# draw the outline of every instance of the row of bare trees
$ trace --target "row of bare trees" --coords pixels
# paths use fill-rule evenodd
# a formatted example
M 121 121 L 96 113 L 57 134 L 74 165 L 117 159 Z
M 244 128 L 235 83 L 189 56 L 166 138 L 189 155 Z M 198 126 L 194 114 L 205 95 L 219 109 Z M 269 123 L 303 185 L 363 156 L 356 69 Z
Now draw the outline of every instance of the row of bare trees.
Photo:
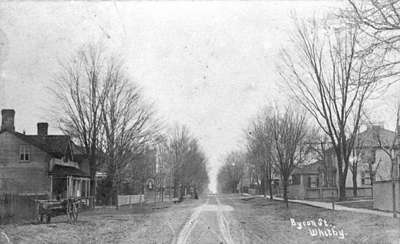
M 399 72 L 399 66 L 400 61 L 398 57 L 400 50 L 400 1 L 396 0 L 384 0 L 380 1 L 370 0 L 365 1 L 347 0 L 350 7 L 344 10 L 342 14 L 343 19 L 352 26 L 354 26 L 359 29 L 361 34 L 360 43 L 362 43 L 361 54 L 369 58 L 369 60 L 378 60 L 374 63 L 370 67 L 381 70 L 380 77 L 384 79 L 389 85 L 398 82 Z M 393 214 L 396 218 L 396 193 L 395 180 L 399 178 L 400 172 L 398 163 L 399 139 L 399 123 L 400 117 L 399 113 L 400 109 L 400 102 L 398 99 L 395 105 L 396 121 L 394 130 L 396 134 L 390 142 L 384 142 L 378 133 L 377 135 L 380 148 L 387 154 L 391 161 L 392 196 Z
M 279 65 L 279 72 L 292 99 L 304 108 L 322 132 L 320 143 L 314 140 L 308 145 L 322 145 L 318 148 L 319 156 L 324 159 L 327 147 L 333 149 L 339 177 L 339 199 L 343 201 L 346 197 L 346 180 L 349 170 L 353 171 L 353 182 L 356 182 L 358 161 L 353 158 L 359 158 L 360 148 L 360 142 L 357 138 L 363 118 L 367 110 L 366 103 L 376 95 L 381 96 L 389 86 L 397 82 L 399 73 L 397 55 L 399 51 L 400 32 L 400 1 L 385 0 L 381 1 L 370 0 L 366 1 L 348 0 L 348 7 L 342 10 L 332 18 L 305 20 L 295 19 L 295 30 L 291 37 L 294 47 L 287 47 L 283 49 Z M 295 127 L 289 125 L 292 117 L 285 122 L 288 127 L 278 131 L 274 125 L 275 117 L 261 120 L 273 122 L 263 123 L 258 120 L 252 125 L 251 132 L 248 137 L 248 151 L 258 178 L 265 182 L 271 181 L 271 164 L 273 171 L 276 164 L 280 166 L 279 172 L 282 179 L 287 178 L 286 173 L 290 172 L 292 162 L 301 161 L 302 145 L 295 143 L 295 133 L 290 134 L 292 145 L 286 141 L 283 132 L 291 131 Z M 397 161 L 399 116 L 397 111 L 396 126 L 395 130 L 396 134 L 390 142 L 381 143 L 379 134 L 375 135 L 378 145 L 390 158 L 392 162 L 393 202 L 395 198 L 395 188 L 394 181 L 396 177 Z
M 246 170 L 252 169 L 264 187 L 264 195 L 267 191 L 266 188 L 268 185 L 270 195 L 272 199 L 272 177 L 273 173 L 280 176 L 283 188 L 283 197 L 288 207 L 288 191 L 289 179 L 294 169 L 299 165 L 304 163 L 309 150 L 308 140 L 311 131 L 307 122 L 305 113 L 286 108 L 283 112 L 276 109 L 263 114 L 253 122 L 247 136 L 247 150 L 241 153 L 235 152 L 229 154 L 218 175 L 218 183 L 221 190 L 236 189 L 243 178 Z
M 355 1 L 349 0 L 349 8 L 342 10 L 338 18 L 319 21 L 296 21 L 296 30 L 292 37 L 295 49 L 284 49 L 282 53 L 282 61 L 280 65 L 280 73 L 290 91 L 291 96 L 306 109 L 325 134 L 334 150 L 337 162 L 339 178 L 339 194 L 341 201 L 346 198 L 345 184 L 348 170 L 352 170 L 354 179 L 357 173 L 357 162 L 352 163 L 351 158 L 357 146 L 356 138 L 361 124 L 363 114 L 366 110 L 366 101 L 374 95 L 384 92 L 383 88 L 397 81 L 398 71 L 398 61 L 395 57 L 398 50 L 398 36 L 399 24 L 398 19 L 399 1 Z M 380 145 L 384 150 L 386 145 Z
M 197 198 L 199 194 L 203 193 L 207 188 L 209 181 L 207 170 L 207 159 L 197 140 L 189 131 L 186 127 L 179 127 L 178 125 L 167 139 L 164 150 L 164 157 L 163 161 L 169 165 L 171 185 L 174 189 L 173 196 L 178 197 L 182 200 L 183 196 L 190 191 L 194 197 Z
M 139 178 L 142 184 L 145 176 L 151 176 L 147 172 L 150 164 L 155 164 L 149 158 L 155 158 L 156 148 L 167 147 L 169 152 L 176 158 L 168 157 L 174 161 L 171 165 L 176 184 L 195 185 L 195 190 L 203 187 L 208 178 L 205 165 L 206 159 L 203 153 L 199 149 L 197 141 L 190 136 L 186 129 L 179 129 L 166 144 L 166 136 L 162 135 L 160 123 L 156 118 L 152 108 L 144 100 L 141 89 L 132 82 L 121 59 L 107 52 L 102 45 L 90 44 L 82 47 L 74 56 L 62 62 L 54 80 L 54 86 L 51 90 L 55 97 L 54 115 L 57 119 L 61 130 L 72 137 L 88 156 L 92 181 L 91 188 L 91 196 L 95 196 L 95 175 L 100 166 L 107 176 L 107 181 L 111 188 L 108 194 L 115 203 L 122 182 L 130 178 Z
M 243 152 L 237 151 L 233 151 L 228 154 L 224 160 L 224 164 L 222 166 L 219 170 L 217 177 L 218 185 L 218 191 L 226 193 L 237 193 L 239 185 L 243 179 L 245 175 L 248 166 L 246 156 Z

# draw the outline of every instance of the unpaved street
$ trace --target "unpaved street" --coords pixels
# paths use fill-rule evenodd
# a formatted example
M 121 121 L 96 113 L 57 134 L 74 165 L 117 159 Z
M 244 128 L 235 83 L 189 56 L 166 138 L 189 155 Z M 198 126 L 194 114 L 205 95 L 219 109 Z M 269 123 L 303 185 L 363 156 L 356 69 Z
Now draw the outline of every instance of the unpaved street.
M 397 219 L 372 215 L 340 211 L 334 211 L 298 204 L 290 204 L 288 209 L 281 201 L 273 201 L 260 197 L 243 196 L 237 195 L 210 195 L 197 200 L 189 199 L 177 204 L 168 204 L 153 206 L 146 209 L 122 208 L 118 210 L 112 209 L 98 209 L 82 213 L 76 225 L 68 224 L 65 217 L 59 217 L 54 219 L 51 224 L 13 225 L 0 226 L 0 243 L 133 243 L 144 244 L 165 243 L 180 244 L 189 243 L 198 244 L 203 243 L 207 244 L 290 243 L 390 243 L 399 244 L 400 232 Z
M 216 196 L 211 196 L 207 199 L 206 203 L 196 208 L 190 218 L 185 224 L 183 228 L 180 232 L 177 240 L 177 244 L 194 243 L 223 243 L 232 244 L 234 243 L 232 237 L 229 222 L 226 217 L 226 213 L 234 209 L 230 206 L 221 204 Z
M 191 216 L 180 231 L 177 240 L 176 244 L 191 243 L 222 243 L 226 244 L 237 243 L 341 243 L 400 243 L 400 231 L 397 220 L 391 218 L 340 211 L 334 211 L 297 204 L 290 204 L 288 210 L 281 201 L 271 201 L 267 199 L 258 197 L 245 197 L 237 195 L 211 195 L 204 204 L 194 209 Z M 306 224 L 302 226 L 293 226 L 292 221 Z M 314 222 L 318 228 L 306 225 Z

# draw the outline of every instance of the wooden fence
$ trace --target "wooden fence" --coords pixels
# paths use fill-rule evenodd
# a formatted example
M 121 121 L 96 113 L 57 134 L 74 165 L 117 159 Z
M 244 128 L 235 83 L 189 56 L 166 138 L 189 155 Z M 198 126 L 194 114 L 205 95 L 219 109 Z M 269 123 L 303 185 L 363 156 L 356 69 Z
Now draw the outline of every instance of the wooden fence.
M 0 224 L 21 223 L 32 222 L 36 218 L 37 212 L 37 207 L 36 203 L 34 199 L 43 199 L 45 196 L 28 196 L 6 193 L 2 193 L 4 194 L 0 194 Z
M 144 202 L 144 195 L 118 195 L 118 206 L 126 205 L 137 204 L 143 202 Z

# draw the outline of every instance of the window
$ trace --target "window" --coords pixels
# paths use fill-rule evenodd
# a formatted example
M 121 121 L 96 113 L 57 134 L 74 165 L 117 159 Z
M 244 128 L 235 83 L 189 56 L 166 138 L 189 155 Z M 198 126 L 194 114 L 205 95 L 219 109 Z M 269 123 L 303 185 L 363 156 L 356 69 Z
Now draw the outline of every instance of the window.
M 300 175 L 294 174 L 296 175 L 292 175 L 291 184 L 294 185 L 299 185 L 300 183 Z
M 369 171 L 362 171 L 361 174 L 361 184 L 364 185 L 369 185 L 371 184 L 371 180 L 370 176 Z
M 310 188 L 317 188 L 319 185 L 319 180 L 318 176 L 309 176 L 308 179 L 307 186 Z
M 29 145 L 21 145 L 20 147 L 19 160 L 22 161 L 30 161 L 31 157 L 30 153 L 30 149 Z

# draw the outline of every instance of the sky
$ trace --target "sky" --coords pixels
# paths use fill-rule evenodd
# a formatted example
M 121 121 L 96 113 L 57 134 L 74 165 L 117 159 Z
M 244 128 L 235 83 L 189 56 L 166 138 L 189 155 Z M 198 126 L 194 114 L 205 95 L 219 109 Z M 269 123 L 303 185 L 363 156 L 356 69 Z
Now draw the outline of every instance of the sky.
M 84 43 L 101 41 L 111 50 L 121 55 L 125 62 L 133 81 L 143 88 L 146 99 L 153 103 L 159 116 L 172 125 L 176 123 L 186 125 L 198 139 L 209 160 L 210 190 L 216 190 L 216 175 L 225 155 L 230 151 L 240 149 L 244 144 L 244 130 L 262 107 L 288 103 L 287 93 L 278 85 L 282 81 L 275 69 L 280 50 L 291 45 L 289 35 L 293 29 L 292 16 L 309 18 L 322 15 L 334 10 L 342 5 L 343 1 L 268 1 L 230 2 L 226 1 L 200 2 L 155 2 L 114 1 L 110 2 L 0 2 L 0 108 L 11 108 L 16 110 L 16 130 L 30 134 L 36 133 L 36 123 L 40 121 L 51 121 L 48 110 L 53 101 L 47 89 L 52 86 L 52 79 L 58 68 L 58 61 L 72 54 Z M 50 124 L 50 133 L 59 133 L 55 124 Z

